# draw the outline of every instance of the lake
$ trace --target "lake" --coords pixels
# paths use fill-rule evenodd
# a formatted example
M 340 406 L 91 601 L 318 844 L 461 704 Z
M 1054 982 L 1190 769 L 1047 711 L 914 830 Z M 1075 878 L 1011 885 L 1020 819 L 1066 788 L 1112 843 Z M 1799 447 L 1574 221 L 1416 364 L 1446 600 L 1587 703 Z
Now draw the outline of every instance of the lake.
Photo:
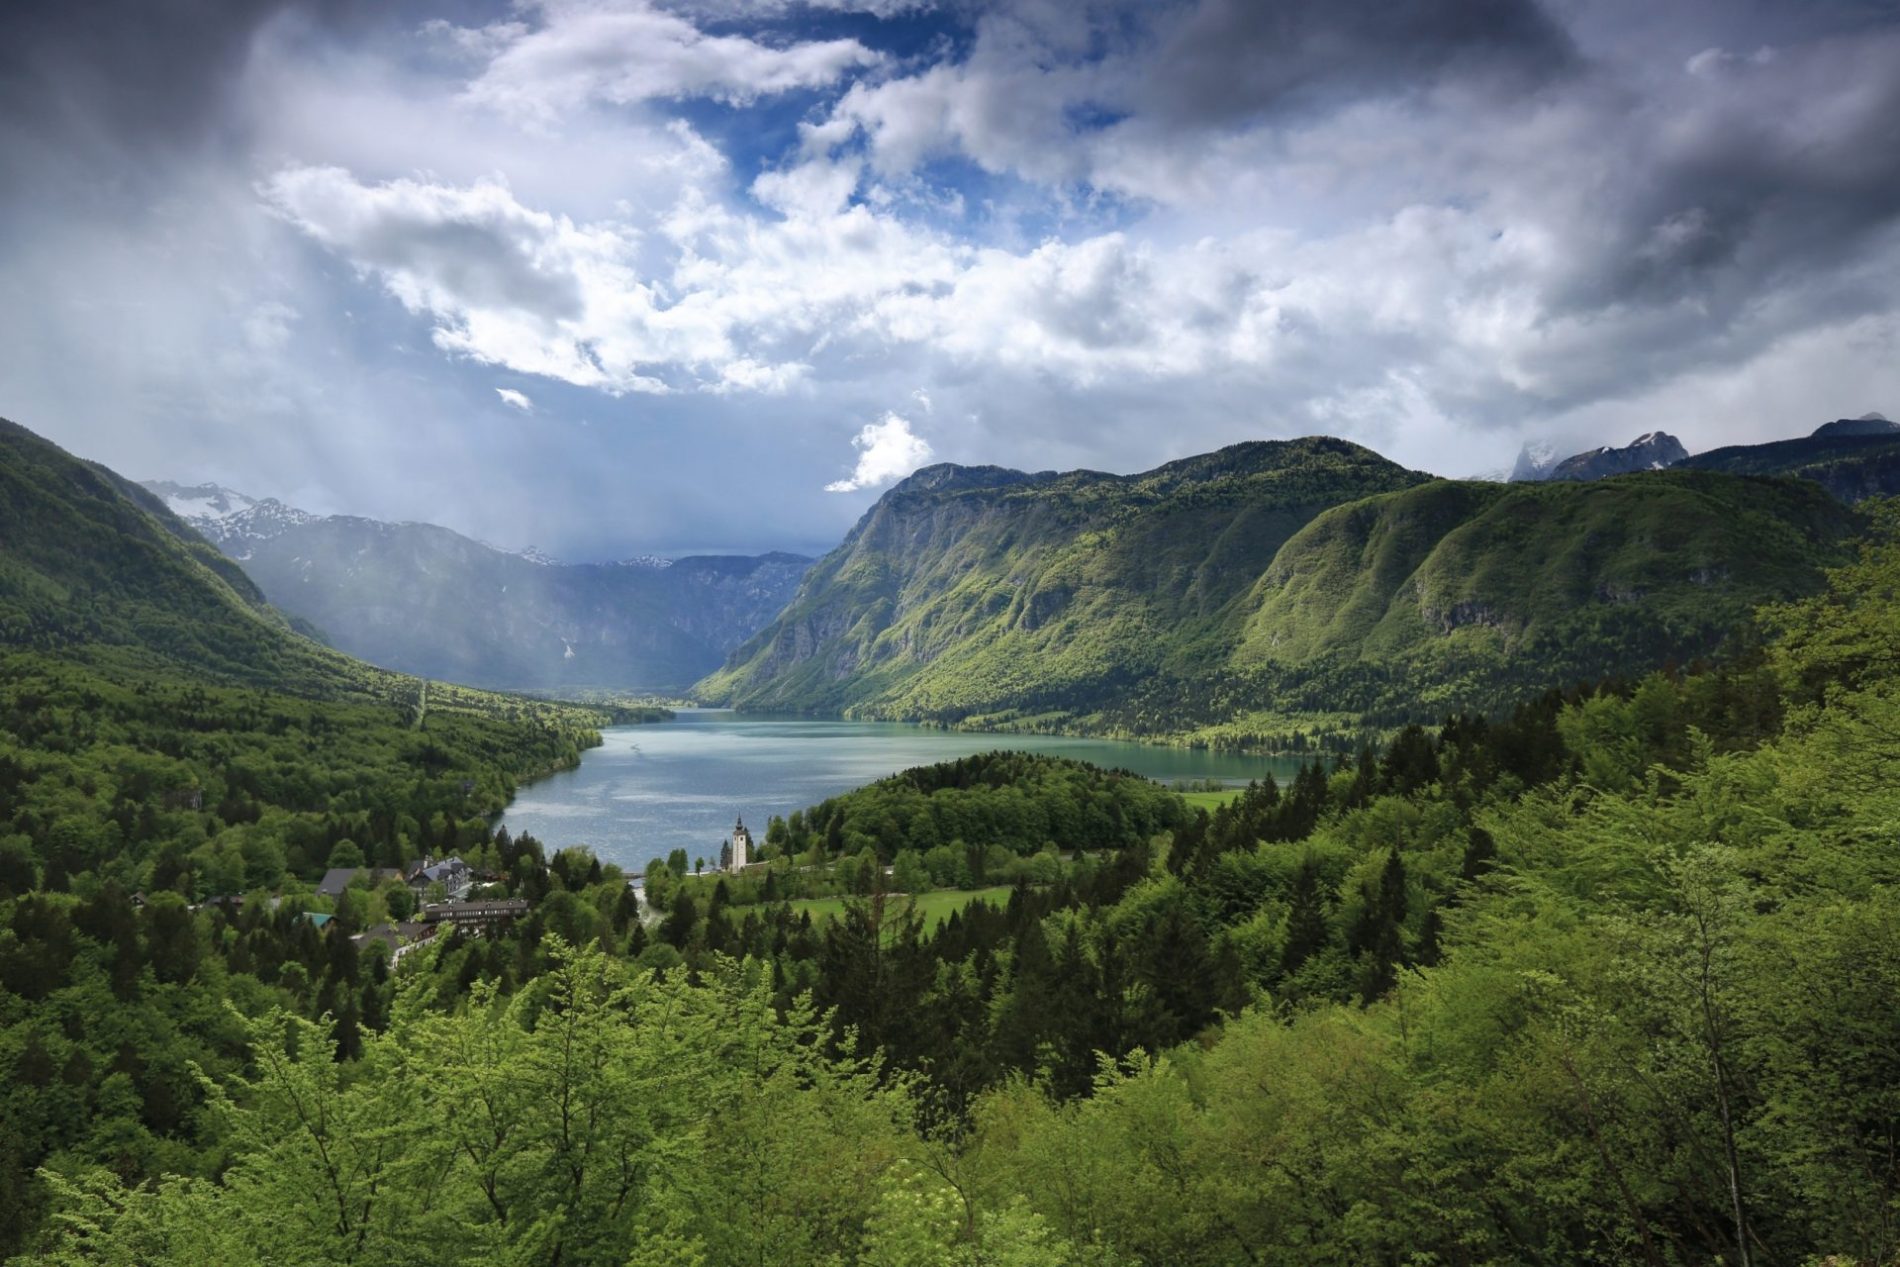
M 1094 739 L 945 731 L 898 723 L 768 718 L 722 710 L 681 710 L 674 721 L 606 729 L 603 746 L 583 753 L 580 767 L 523 786 L 501 820 L 512 834 L 530 833 L 551 848 L 586 844 L 601 858 L 636 874 L 677 847 L 713 866 L 737 816 L 761 835 L 770 816 L 790 813 L 904 769 L 1000 748 L 1045 753 L 1130 770 L 1161 781 L 1212 778 L 1238 785 L 1270 772 L 1284 783 L 1298 767 L 1295 759 L 1243 756 Z

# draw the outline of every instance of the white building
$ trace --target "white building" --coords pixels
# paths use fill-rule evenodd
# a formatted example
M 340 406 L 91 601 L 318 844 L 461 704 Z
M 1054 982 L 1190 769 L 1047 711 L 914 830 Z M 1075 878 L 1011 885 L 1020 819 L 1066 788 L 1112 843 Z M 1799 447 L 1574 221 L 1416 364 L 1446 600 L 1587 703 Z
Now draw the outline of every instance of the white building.
M 734 873 L 741 871 L 749 864 L 752 841 L 750 834 L 741 817 L 736 821 L 731 837 L 723 846 L 721 852 L 721 866 L 723 870 Z

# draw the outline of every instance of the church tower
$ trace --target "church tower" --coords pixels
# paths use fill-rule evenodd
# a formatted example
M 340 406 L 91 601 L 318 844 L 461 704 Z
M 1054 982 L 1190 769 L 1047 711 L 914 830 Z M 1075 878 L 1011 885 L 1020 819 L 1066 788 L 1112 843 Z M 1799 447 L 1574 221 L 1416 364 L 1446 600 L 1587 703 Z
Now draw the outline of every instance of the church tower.
M 751 836 L 740 817 L 735 823 L 730 844 L 730 857 L 729 870 L 736 872 L 743 870 L 748 864 L 751 844 Z

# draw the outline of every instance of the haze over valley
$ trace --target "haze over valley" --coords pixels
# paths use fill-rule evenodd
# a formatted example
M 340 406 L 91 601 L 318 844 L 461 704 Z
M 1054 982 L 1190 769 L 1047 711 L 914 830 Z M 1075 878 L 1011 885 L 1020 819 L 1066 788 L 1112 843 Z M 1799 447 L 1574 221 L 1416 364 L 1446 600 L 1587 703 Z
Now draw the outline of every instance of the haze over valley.
M 333 646 L 386 668 L 478 686 L 539 690 L 586 687 L 678 692 L 712 670 L 781 608 L 811 560 L 797 555 L 638 557 L 602 564 L 567 565 L 535 551 L 509 552 L 427 523 L 388 523 L 344 516 L 314 516 L 271 499 L 260 502 L 214 485 L 185 486 L 152 480 L 145 485 L 197 531 L 237 561 L 274 604 Z

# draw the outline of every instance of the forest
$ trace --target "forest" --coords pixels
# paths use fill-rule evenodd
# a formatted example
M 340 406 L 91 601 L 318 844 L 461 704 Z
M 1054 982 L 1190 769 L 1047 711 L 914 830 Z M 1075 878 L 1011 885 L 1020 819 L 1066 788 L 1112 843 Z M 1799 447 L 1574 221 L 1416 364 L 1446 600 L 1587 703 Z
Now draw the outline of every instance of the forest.
M 876 887 L 828 922 L 696 881 L 650 926 L 611 867 L 505 836 L 466 842 L 536 903 L 535 917 L 494 940 L 449 935 L 396 969 L 351 944 L 354 898 L 322 932 L 290 911 L 190 909 L 173 891 L 130 905 L 119 877 L 84 869 L 0 903 L 7 1240 L 22 1261 L 721 1263 L 1892 1263 L 1900 1253 L 1900 804 L 1900 514 L 1881 509 L 1871 539 L 1817 598 L 1761 609 L 1756 649 L 1701 668 L 1547 695 L 1498 718 L 1462 715 L 1247 791 L 1210 816 L 1109 773 L 995 757 L 905 774 L 803 813 L 798 840 L 895 863 L 1007 783 L 1047 801 L 1012 844 L 1034 850 L 1053 823 L 1076 821 L 1062 874 L 929 928 Z M 960 831 L 997 831 L 979 811 Z

